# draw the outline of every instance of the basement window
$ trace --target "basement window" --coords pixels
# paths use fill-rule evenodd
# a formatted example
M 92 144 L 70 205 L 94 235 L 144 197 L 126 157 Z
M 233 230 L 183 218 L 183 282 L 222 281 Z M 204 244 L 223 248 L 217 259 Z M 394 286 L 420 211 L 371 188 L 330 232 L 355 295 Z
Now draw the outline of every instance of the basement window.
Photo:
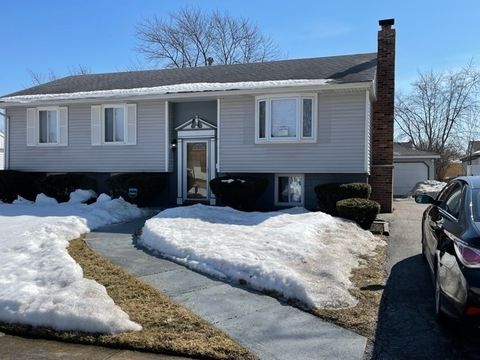
M 275 177 L 275 205 L 284 206 L 302 206 L 304 203 L 304 174 L 276 174 Z

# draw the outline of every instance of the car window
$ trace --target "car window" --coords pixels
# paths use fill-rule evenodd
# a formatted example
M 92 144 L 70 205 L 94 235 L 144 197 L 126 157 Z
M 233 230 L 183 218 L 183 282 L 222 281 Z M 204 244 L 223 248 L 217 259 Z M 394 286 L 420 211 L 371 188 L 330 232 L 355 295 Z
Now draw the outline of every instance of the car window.
M 444 202 L 450 191 L 455 184 L 459 184 L 457 183 L 449 183 L 442 189 L 438 195 L 436 200 L 442 202 Z
M 441 208 L 457 219 L 459 218 L 462 203 L 463 193 L 463 188 L 462 184 L 458 183 L 453 184 L 451 189 L 446 196 L 444 201 L 440 204 L 440 208 Z

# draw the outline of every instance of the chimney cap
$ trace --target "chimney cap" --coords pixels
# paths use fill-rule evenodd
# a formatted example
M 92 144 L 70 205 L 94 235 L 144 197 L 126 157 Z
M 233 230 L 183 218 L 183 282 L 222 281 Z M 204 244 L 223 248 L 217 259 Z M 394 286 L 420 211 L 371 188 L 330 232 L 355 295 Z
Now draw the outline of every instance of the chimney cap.
M 394 25 L 394 18 L 389 18 L 391 19 L 385 19 L 379 20 L 379 25 L 383 27 L 386 26 L 390 26 Z

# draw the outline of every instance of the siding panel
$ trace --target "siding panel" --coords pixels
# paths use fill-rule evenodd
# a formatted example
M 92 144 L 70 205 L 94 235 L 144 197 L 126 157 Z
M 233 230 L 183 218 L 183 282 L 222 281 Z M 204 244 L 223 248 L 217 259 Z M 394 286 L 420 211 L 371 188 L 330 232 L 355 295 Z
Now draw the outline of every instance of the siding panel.
M 366 126 L 365 122 L 366 110 L 365 92 L 343 94 L 319 94 L 318 101 L 318 132 L 317 143 L 311 144 L 255 144 L 255 127 L 254 112 L 255 100 L 253 96 L 246 96 L 230 97 L 222 99 L 220 119 L 221 123 L 221 134 L 220 143 L 221 165 L 220 172 L 224 173 L 231 172 L 255 172 L 259 173 L 272 172 L 276 173 L 285 172 L 312 173 L 365 173 L 365 135 Z
M 103 172 L 146 171 L 165 171 L 165 120 L 164 101 L 137 102 L 137 145 L 111 145 L 91 146 L 91 104 L 76 104 L 68 106 L 69 119 L 68 123 L 69 143 L 67 147 L 26 147 L 26 108 L 18 107 L 7 109 L 7 114 L 11 116 L 10 127 L 11 140 L 10 163 L 10 168 L 20 170 L 62 172 L 62 171 Z

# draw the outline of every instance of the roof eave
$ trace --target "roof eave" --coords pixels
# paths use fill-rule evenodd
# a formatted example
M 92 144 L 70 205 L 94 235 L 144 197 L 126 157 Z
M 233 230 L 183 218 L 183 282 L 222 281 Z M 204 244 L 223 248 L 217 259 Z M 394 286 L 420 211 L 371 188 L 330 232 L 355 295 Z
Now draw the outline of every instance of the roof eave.
M 142 95 L 94 96 L 85 96 L 77 98 L 53 99 L 49 99 L 33 101 L 5 101 L 0 98 L 0 107 L 27 106 L 33 106 L 51 104 L 82 103 L 88 103 L 114 100 L 119 101 L 171 99 L 190 98 L 201 98 L 242 95 L 255 95 L 269 93 L 286 93 L 294 91 L 320 91 L 343 90 L 369 90 L 371 94 L 375 93 L 374 79 L 369 81 L 337 83 L 332 82 L 322 85 L 291 85 L 283 87 L 246 89 L 238 90 L 219 90 L 192 92 L 184 92 Z

